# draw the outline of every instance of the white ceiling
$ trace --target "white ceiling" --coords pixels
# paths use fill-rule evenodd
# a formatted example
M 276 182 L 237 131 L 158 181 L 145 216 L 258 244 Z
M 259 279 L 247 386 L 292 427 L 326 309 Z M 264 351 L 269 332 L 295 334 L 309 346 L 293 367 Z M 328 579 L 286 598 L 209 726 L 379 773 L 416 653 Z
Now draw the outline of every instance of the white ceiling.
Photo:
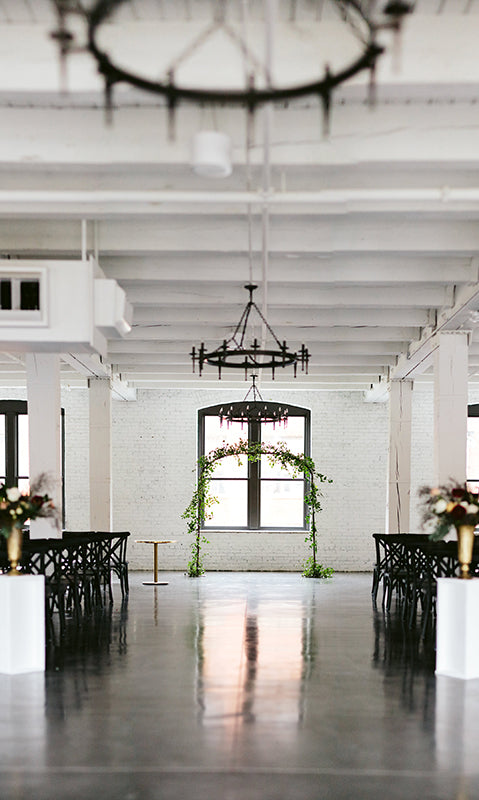
M 169 139 L 167 114 L 161 99 L 126 89 L 116 91 L 113 125 L 105 125 L 101 84 L 88 55 L 70 56 L 66 92 L 60 93 L 56 48 L 49 35 L 56 23 L 49 0 L 0 0 L 0 257 L 80 257 L 83 219 L 87 221 L 87 250 L 98 253 L 103 271 L 123 286 L 134 309 L 134 329 L 125 339 L 110 341 L 107 362 L 131 387 L 218 386 L 216 370 L 206 367 L 202 379 L 191 373 L 191 346 L 215 347 L 231 334 L 248 297 L 243 287 L 251 274 L 260 287 L 257 298 L 277 336 L 295 350 L 304 343 L 312 353 L 309 376 L 277 373 L 276 386 L 364 390 L 391 376 L 408 375 L 407 359 L 438 327 L 475 329 L 479 301 L 479 0 L 418 0 L 402 37 L 399 71 L 393 69 L 391 40 L 378 69 L 377 106 L 369 109 L 364 78 L 341 88 L 333 108 L 330 138 L 323 137 L 322 113 L 313 99 L 256 113 L 251 148 L 246 148 L 246 118 L 241 110 L 180 108 L 175 119 L 175 138 Z M 180 47 L 207 24 L 214 4 L 203 0 L 139 0 L 126 4 L 107 37 L 121 59 L 145 69 Z M 334 19 L 330 2 L 281 1 L 274 41 L 276 74 L 300 77 L 316 57 L 321 68 L 325 48 L 342 55 L 341 23 Z M 232 137 L 234 170 L 228 179 L 207 179 L 196 177 L 189 164 L 191 136 L 202 127 L 216 127 Z M 25 380 L 20 356 L 0 356 L 0 385 L 17 385 Z M 216 81 L 227 67 L 222 44 L 207 53 L 197 72 Z M 251 42 L 259 42 L 264 34 L 262 2 L 249 3 Z M 479 334 L 473 331 L 470 352 L 471 380 L 479 371 Z M 244 380 L 243 376 L 224 372 L 221 386 Z M 64 367 L 65 380 L 75 385 L 70 358 Z M 238 12 L 239 3 L 227 3 L 232 25 Z M 416 379 L 429 380 L 427 371 Z

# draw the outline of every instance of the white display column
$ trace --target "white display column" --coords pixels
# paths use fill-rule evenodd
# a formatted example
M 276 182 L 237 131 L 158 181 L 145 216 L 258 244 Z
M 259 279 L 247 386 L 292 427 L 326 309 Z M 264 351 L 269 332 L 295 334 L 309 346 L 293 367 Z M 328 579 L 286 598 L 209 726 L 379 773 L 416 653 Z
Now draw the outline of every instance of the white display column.
M 437 337 L 439 345 L 434 354 L 434 434 L 435 456 L 435 480 L 437 486 L 446 483 L 452 478 L 460 484 L 466 481 L 467 431 L 468 381 L 468 332 L 452 331 L 440 333 Z
M 26 355 L 27 387 L 29 432 L 29 454 L 30 480 L 34 482 L 41 474 L 46 474 L 48 481 L 47 492 L 53 499 L 61 520 L 62 498 L 61 461 L 61 406 L 60 383 L 60 354 L 48 354 L 32 353 Z M 40 518 L 30 523 L 30 536 L 35 539 L 40 538 L 61 537 L 61 532 L 52 518 Z
M 388 494 L 388 514 L 387 525 L 388 533 L 409 533 L 410 515 L 411 446 L 411 423 L 412 393 L 413 385 L 412 381 L 392 381 L 390 387 L 389 449 Z
M 479 678 L 479 641 L 477 635 L 477 622 L 479 611 L 479 579 L 463 580 L 455 578 L 438 578 L 437 583 L 437 622 L 436 645 L 436 673 L 462 679 Z
M 90 465 L 90 524 L 91 530 L 112 531 L 112 505 L 111 501 L 112 489 L 111 472 L 112 468 L 111 433 L 111 388 L 110 379 L 100 378 L 89 379 L 90 439 L 89 443 Z
M 0 621 L 0 634 L 2 644 L 0 650 L 0 673 L 13 674 L 45 670 L 45 592 L 44 575 L 0 575 L 0 606 L 2 610 Z

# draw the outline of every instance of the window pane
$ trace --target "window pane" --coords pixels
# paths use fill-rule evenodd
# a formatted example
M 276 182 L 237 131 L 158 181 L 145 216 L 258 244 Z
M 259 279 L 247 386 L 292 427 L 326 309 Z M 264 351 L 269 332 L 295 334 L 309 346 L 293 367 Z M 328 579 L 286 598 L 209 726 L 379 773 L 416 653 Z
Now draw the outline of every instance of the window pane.
M 211 519 L 206 520 L 205 525 L 209 527 L 247 527 L 247 480 L 232 480 L 228 481 L 212 480 L 210 485 L 211 487 L 211 494 L 219 500 L 219 503 L 215 503 L 210 509 L 213 514 Z
M 29 479 L 27 478 L 23 478 L 25 479 L 19 479 L 18 482 L 18 487 L 22 494 L 23 493 L 29 493 L 30 488 L 29 483 Z
M 6 455 L 5 448 L 6 444 L 5 439 L 5 415 L 1 414 L 0 417 L 0 473 L 3 477 L 0 478 L 1 482 L 4 483 L 5 481 L 6 467 Z
M 24 414 L 18 415 L 18 475 L 25 477 L 29 476 L 29 450 L 28 427 L 28 415 Z
M 206 416 L 204 420 L 205 424 L 205 454 L 207 454 L 212 450 L 224 444 L 233 444 L 242 439 L 248 440 L 248 432 L 246 428 L 239 423 L 232 423 L 229 428 L 224 421 L 221 427 L 219 416 Z M 241 456 L 239 465 L 236 458 L 232 457 L 223 459 L 218 462 L 214 472 L 214 477 L 243 478 L 247 478 L 247 460 L 246 456 Z
M 304 523 L 304 504 L 303 481 L 261 481 L 261 518 L 260 523 L 262 527 L 302 527 Z
M 277 444 L 280 442 L 285 442 L 289 450 L 296 454 L 304 453 L 304 444 L 305 422 L 304 417 L 292 417 L 288 419 L 286 428 L 278 426 L 273 427 L 271 423 L 261 425 L 261 442 L 268 444 Z M 270 465 L 266 456 L 262 456 L 261 461 L 261 478 L 287 478 L 292 476 L 292 470 L 288 469 L 282 469 L 279 463 Z M 302 472 L 299 477 L 302 478 Z

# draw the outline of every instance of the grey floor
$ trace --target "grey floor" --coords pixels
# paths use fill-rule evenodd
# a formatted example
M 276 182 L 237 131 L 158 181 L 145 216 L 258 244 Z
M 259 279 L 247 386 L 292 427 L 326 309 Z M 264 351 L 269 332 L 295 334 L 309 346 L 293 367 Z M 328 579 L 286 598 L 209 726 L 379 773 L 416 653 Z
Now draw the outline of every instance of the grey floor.
M 388 618 L 372 609 L 369 575 L 337 575 L 329 581 L 307 580 L 296 574 L 212 573 L 195 580 L 178 573 L 160 576 L 170 583 L 162 588 L 141 585 L 150 575 L 134 573 L 128 603 L 121 604 L 117 585 L 113 608 L 93 618 L 81 631 L 69 628 L 64 646 L 50 650 L 47 673 L 21 676 L 0 675 L 0 800 L 100 798 L 104 800 L 186 800 L 318 800 L 352 798 L 414 798 L 442 800 L 479 798 L 479 682 L 434 677 L 434 640 L 425 644 L 405 630 L 394 613 Z

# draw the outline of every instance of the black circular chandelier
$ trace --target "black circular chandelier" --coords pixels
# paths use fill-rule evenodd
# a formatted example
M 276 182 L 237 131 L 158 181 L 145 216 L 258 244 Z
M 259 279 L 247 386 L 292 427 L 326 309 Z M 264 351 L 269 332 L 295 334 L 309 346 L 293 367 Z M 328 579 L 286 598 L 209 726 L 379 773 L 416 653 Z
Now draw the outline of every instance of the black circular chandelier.
M 385 50 L 378 42 L 378 34 L 384 30 L 399 31 L 403 17 L 412 10 L 412 4 L 401 0 L 390 0 L 381 4 L 381 11 L 374 11 L 379 4 L 370 0 L 330 0 L 331 5 L 336 7 L 343 22 L 348 26 L 358 43 L 359 50 L 345 66 L 335 72 L 326 66 L 323 74 L 300 84 L 287 86 L 273 85 L 268 65 L 260 62 L 250 49 L 246 40 L 228 22 L 226 0 L 217 3 L 213 20 L 180 51 L 164 71 L 164 78 L 159 80 L 126 68 L 100 44 L 102 27 L 112 21 L 116 11 L 131 0 L 51 0 L 56 9 L 58 25 L 51 35 L 57 40 L 62 64 L 70 53 L 87 50 L 92 56 L 104 81 L 105 106 L 108 111 L 112 110 L 114 86 L 124 84 L 163 97 L 172 118 L 179 103 L 188 102 L 200 105 L 231 105 L 243 107 L 252 114 L 259 107 L 269 103 L 284 103 L 301 97 L 314 96 L 321 100 L 326 120 L 329 114 L 333 92 L 340 85 L 365 70 L 370 72 L 373 86 L 376 62 Z M 239 89 L 208 86 L 197 88 L 181 84 L 176 75 L 178 68 L 200 49 L 208 45 L 218 31 L 223 32 L 245 61 L 245 86 Z M 78 44 L 69 24 L 74 15 L 83 19 L 86 27 L 84 44 Z M 323 0 L 315 0 L 320 7 Z
M 240 423 L 242 426 L 251 422 L 262 423 L 271 423 L 274 428 L 277 424 L 286 428 L 289 412 L 287 407 L 275 402 L 268 402 L 263 399 L 256 385 L 256 375 L 252 374 L 252 385 L 248 391 L 243 401 L 235 402 L 222 406 L 219 410 L 220 424 L 226 423 L 228 428 L 233 423 Z
M 198 352 L 194 346 L 190 354 L 192 359 L 194 372 L 196 363 L 198 363 L 200 377 L 205 363 L 217 367 L 219 380 L 223 368 L 243 369 L 247 380 L 249 370 L 271 369 L 273 381 L 276 369 L 293 365 L 295 378 L 298 364 L 303 372 L 308 373 L 308 365 L 310 357 L 308 350 L 303 343 L 299 352 L 291 352 L 285 341 L 281 343 L 253 299 L 253 293 L 258 287 L 253 284 L 248 284 L 244 287 L 249 293 L 249 300 L 231 337 L 214 350 L 208 352 L 202 342 Z M 247 336 L 251 310 L 254 310 L 269 333 L 273 340 L 274 346 L 264 347 L 255 337 L 248 345 Z

